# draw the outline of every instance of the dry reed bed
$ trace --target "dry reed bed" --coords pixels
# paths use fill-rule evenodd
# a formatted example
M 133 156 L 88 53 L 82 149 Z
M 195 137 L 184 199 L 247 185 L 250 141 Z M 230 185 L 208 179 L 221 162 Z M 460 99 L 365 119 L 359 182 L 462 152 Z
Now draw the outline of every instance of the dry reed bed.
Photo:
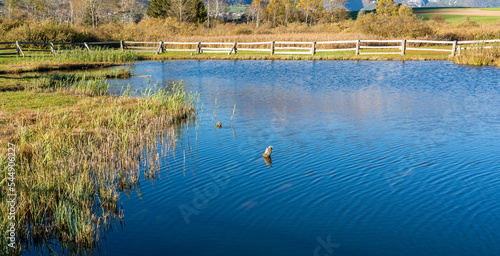
M 6 166 L 6 151 L 8 142 L 16 145 L 16 189 L 18 194 L 16 215 L 17 237 L 22 245 L 13 253 L 18 253 L 32 246 L 39 247 L 47 245 L 49 241 L 58 241 L 71 253 L 76 253 L 94 248 L 105 230 L 117 220 L 121 222 L 123 215 L 117 203 L 122 191 L 131 189 L 139 183 L 139 165 L 146 166 L 144 176 L 154 178 L 158 169 L 159 160 L 167 151 L 172 142 L 166 134 L 173 132 L 171 124 L 195 115 L 194 104 L 197 96 L 184 91 L 179 84 L 168 88 L 159 88 L 142 91 L 142 97 L 131 97 L 128 89 L 123 97 L 109 96 L 86 97 L 74 106 L 49 112 L 34 111 L 19 111 L 15 113 L 2 113 L 1 154 L 0 161 L 2 166 Z M 6 200 L 7 186 L 2 183 L 0 198 L 0 212 L 6 217 L 9 210 Z M 0 231 L 5 234 L 9 223 L 8 218 L 1 218 Z M 7 248 L 6 239 L 2 239 L 0 243 L 2 251 Z M 72 94 L 79 92 L 67 90 Z M 65 89 L 57 89 L 61 93 Z
M 455 63 L 463 65 L 484 66 L 492 65 L 496 65 L 500 68 L 500 44 L 496 43 L 496 44 L 486 46 L 485 44 L 480 44 L 470 45 L 471 49 L 463 50 L 463 54 L 454 58 Z

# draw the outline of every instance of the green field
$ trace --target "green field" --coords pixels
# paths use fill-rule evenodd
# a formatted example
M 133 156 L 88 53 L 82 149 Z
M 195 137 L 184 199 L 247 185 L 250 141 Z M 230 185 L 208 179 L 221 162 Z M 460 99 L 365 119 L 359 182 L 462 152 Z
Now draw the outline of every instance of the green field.
M 484 10 L 495 11 L 500 11 L 500 8 L 480 8 L 480 10 Z
M 482 16 L 467 16 L 471 19 L 470 20 L 474 21 L 478 23 L 493 23 L 498 22 L 499 19 L 500 21 L 500 17 Z M 438 14 L 443 17 L 444 17 L 446 22 L 451 23 L 459 23 L 465 20 L 465 16 L 463 15 L 452 15 Z M 424 20 L 429 20 L 432 15 L 433 17 L 433 14 L 417 14 L 417 18 L 418 16 Z
M 431 16 L 436 15 L 432 13 L 434 12 L 438 15 L 444 17 L 446 22 L 451 23 L 459 23 L 465 20 L 465 17 L 468 16 L 470 20 L 474 21 L 478 23 L 496 23 L 500 20 L 500 16 L 492 16 L 482 15 L 480 11 L 489 11 L 491 15 L 491 11 L 500 11 L 500 8 L 458 8 L 452 7 L 454 8 L 415 8 L 414 11 L 416 15 L 424 20 L 429 20 Z M 462 12 L 468 9 L 471 9 L 471 15 L 466 15 Z M 458 13 L 454 14 L 452 10 L 457 10 Z M 488 12 L 484 13 L 488 15 Z M 447 12 L 449 13 L 442 13 Z
M 413 8 L 415 13 L 421 12 L 436 11 L 443 10 L 458 9 L 462 9 L 460 10 L 467 9 L 478 9 L 488 11 L 500 11 L 500 8 L 487 8 L 469 7 L 422 7 L 418 8 Z
M 247 10 L 248 6 L 229 6 L 228 8 L 230 12 L 239 13 L 245 13 Z

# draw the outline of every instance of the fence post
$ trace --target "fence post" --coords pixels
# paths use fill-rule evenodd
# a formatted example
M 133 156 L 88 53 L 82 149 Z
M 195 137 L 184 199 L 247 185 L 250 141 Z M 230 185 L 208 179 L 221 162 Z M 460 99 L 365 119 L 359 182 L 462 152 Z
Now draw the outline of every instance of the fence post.
M 401 51 L 401 55 L 404 56 L 406 51 L 406 39 L 404 39 L 402 40 Z
M 274 50 L 275 46 L 274 48 L 275 41 L 271 41 L 270 55 L 273 55 L 274 54 Z
M 56 52 L 54 44 L 52 42 L 50 43 L 51 49 L 51 53 L 52 51 L 53 55 L 56 55 Z
M 315 49 L 316 43 L 317 42 L 313 42 L 312 45 L 311 52 L 312 56 L 314 56 L 316 52 L 316 47 Z
M 25 56 L 25 55 L 20 46 L 18 41 L 16 41 L 16 46 L 18 50 L 18 52 L 20 52 L 24 58 Z
M 237 43 L 235 42 L 231 51 L 234 52 L 235 55 L 237 52 Z
M 198 42 L 196 45 L 196 49 L 195 54 L 200 54 L 201 52 L 201 42 Z
M 458 46 L 458 55 L 461 56 L 462 52 L 462 48 L 459 44 Z
M 456 52 L 457 42 L 457 41 L 456 39 L 453 43 L 453 46 L 451 56 L 454 57 Z
M 164 53 L 163 52 L 163 43 L 161 40 L 159 43 L 159 47 L 157 53 L 156 54 Z
M 85 48 L 89 51 L 91 51 L 87 43 L 85 41 L 84 44 Z
M 120 40 L 120 46 L 122 53 L 124 50 L 124 41 L 122 40 Z
M 355 55 L 359 55 L 360 45 L 360 40 L 357 40 L 356 43 L 356 51 Z

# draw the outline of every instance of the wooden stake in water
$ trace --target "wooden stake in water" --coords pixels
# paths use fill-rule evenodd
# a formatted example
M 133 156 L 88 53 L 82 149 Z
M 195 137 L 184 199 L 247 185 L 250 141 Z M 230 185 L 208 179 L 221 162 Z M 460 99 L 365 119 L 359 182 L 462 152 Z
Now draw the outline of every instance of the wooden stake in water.
M 264 158 L 270 158 L 272 153 L 272 148 L 274 147 L 270 146 L 265 150 L 265 151 L 263 155 Z

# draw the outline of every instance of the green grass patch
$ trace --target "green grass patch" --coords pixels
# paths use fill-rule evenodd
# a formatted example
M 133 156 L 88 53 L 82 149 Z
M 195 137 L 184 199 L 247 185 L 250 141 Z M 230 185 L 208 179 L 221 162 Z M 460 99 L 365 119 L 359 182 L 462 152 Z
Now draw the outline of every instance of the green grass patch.
M 500 17 L 490 16 L 467 16 L 471 19 L 469 20 L 479 23 L 494 23 L 498 22 L 499 19 L 500 21 Z M 459 23 L 465 21 L 466 16 L 462 15 L 453 15 L 437 14 L 445 18 L 445 22 L 452 23 Z M 430 20 L 430 17 L 434 15 L 435 14 L 417 14 L 417 18 L 418 16 L 424 20 Z
M 495 11 L 500 11 L 500 8 L 480 8 L 480 10 Z
M 127 78 L 131 76 L 131 71 L 127 68 L 120 68 L 110 68 L 103 70 L 101 70 L 68 73 L 56 73 L 44 74 L 36 73 L 24 75 L 4 75 L 0 76 L 0 91 L 17 91 L 25 89 L 38 89 L 42 88 L 55 90 L 75 84 L 82 85 L 79 81 L 98 80 L 104 83 L 106 78 Z
M 1 109 L 3 111 L 37 110 L 45 111 L 49 111 L 56 108 L 69 107 L 79 102 L 83 98 L 81 97 L 62 92 L 54 93 L 40 93 L 29 91 L 11 91 L 7 92 L 0 92 L 0 101 L 2 102 Z
M 28 81 L 28 79 L 24 77 L 17 77 L 0 75 L 0 92 L 9 91 L 14 91 L 23 90 L 25 87 L 25 85 Z
M 418 8 L 413 8 L 415 14 L 416 13 L 422 12 L 437 11 L 446 10 L 459 9 L 463 10 L 464 9 L 474 9 L 470 7 L 420 7 Z M 473 8 L 476 9 L 478 8 Z
M 247 11 L 248 7 L 249 6 L 229 6 L 228 8 L 229 12 L 240 13 L 245 13 Z

